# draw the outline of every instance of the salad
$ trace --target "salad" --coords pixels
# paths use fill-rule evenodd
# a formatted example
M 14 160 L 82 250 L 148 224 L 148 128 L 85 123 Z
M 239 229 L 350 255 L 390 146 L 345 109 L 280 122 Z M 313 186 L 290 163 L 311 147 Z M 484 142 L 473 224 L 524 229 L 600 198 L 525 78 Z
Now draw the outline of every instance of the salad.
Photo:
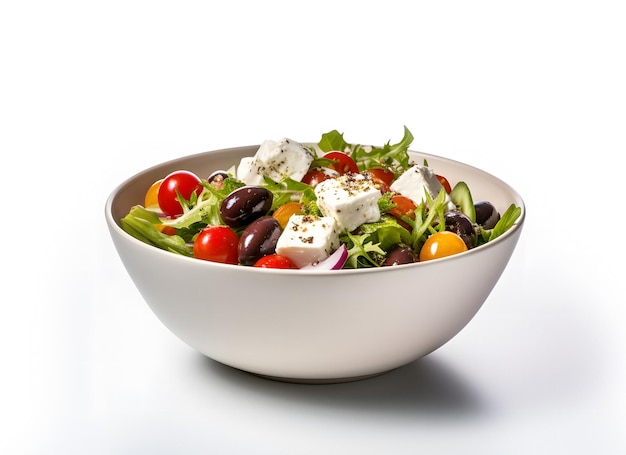
M 171 173 L 147 187 L 144 204 L 135 206 L 121 220 L 121 227 L 129 234 L 146 243 L 173 253 L 198 259 L 235 265 L 269 268 L 331 270 L 395 266 L 437 259 L 470 250 L 493 240 L 511 228 L 521 214 L 521 208 L 511 204 L 501 215 L 490 201 L 474 201 L 467 183 L 460 181 L 452 186 L 445 176 L 436 173 L 425 160 L 421 163 L 413 162 L 408 151 L 414 135 L 405 127 L 402 139 L 396 145 L 389 142 L 380 147 L 348 143 L 337 129 L 323 134 L 317 144 L 307 145 L 288 139 L 264 141 L 254 156 L 244 158 L 229 169 L 218 169 L 205 179 L 184 168 Z

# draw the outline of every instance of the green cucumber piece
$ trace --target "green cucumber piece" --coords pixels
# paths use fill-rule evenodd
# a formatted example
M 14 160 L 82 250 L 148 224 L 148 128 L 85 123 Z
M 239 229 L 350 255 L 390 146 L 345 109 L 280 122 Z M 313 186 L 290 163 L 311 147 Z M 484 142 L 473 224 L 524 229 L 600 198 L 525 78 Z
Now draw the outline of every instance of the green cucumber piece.
M 470 219 L 472 223 L 476 223 L 476 217 L 475 208 L 472 196 L 470 190 L 466 183 L 461 181 L 456 184 L 450 193 L 450 197 L 453 203 Z

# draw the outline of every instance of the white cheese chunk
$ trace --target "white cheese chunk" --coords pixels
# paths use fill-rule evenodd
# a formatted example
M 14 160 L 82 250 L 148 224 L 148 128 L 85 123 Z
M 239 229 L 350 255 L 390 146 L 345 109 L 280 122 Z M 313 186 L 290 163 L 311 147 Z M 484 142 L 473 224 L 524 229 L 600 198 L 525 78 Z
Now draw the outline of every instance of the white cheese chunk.
M 241 159 L 241 160 L 236 170 L 236 177 L 243 182 L 247 182 L 256 179 L 257 174 L 257 170 L 254 157 L 245 157 Z
M 430 168 L 419 165 L 414 165 L 408 169 L 389 186 L 391 190 L 409 198 L 417 205 L 420 204 L 426 200 L 426 191 L 434 199 L 439 193 L 442 188 L 443 188 L 436 175 Z M 454 210 L 455 206 L 447 194 L 446 199 L 448 210 Z
M 336 220 L 331 217 L 319 217 L 308 215 L 297 215 L 293 214 L 289 219 L 288 223 L 279 238 L 276 247 L 276 253 L 287 257 L 299 268 L 323 260 L 339 247 L 339 236 L 337 230 Z
M 317 205 L 324 216 L 335 218 L 340 231 L 352 231 L 362 224 L 369 222 L 377 222 L 380 218 L 380 211 L 378 205 L 378 200 L 381 196 L 381 192 L 376 188 L 371 180 L 360 174 L 346 174 L 336 178 L 323 181 L 316 186 L 314 190 L 317 197 Z
M 263 142 L 257 151 L 254 157 L 242 159 L 237 171 L 237 178 L 248 185 L 259 185 L 264 182 L 263 177 L 265 175 L 275 181 L 279 181 L 286 177 L 289 177 L 300 182 L 308 170 L 314 158 L 312 152 L 305 146 L 286 137 L 279 141 L 267 140 Z

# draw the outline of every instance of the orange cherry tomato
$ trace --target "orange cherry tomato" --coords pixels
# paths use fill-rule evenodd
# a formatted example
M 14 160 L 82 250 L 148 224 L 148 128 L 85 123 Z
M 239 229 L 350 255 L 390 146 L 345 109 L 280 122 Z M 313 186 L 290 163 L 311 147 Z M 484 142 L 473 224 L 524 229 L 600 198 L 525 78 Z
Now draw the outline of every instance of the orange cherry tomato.
M 154 210 L 159 209 L 158 196 L 158 192 L 164 179 L 159 179 L 151 185 L 146 193 L 144 203 L 145 208 Z M 155 224 L 155 227 L 161 232 L 168 235 L 176 235 L 176 228 L 170 226 L 166 226 L 162 224 Z
M 164 179 L 159 179 L 151 185 L 145 195 L 144 202 L 144 208 L 159 208 L 158 197 L 158 192 L 161 185 Z
M 285 229 L 291 215 L 296 214 L 304 214 L 304 208 L 303 204 L 296 202 L 290 202 L 279 207 L 275 211 L 272 216 L 277 220 L 282 229 Z
M 426 241 L 420 250 L 419 259 L 421 261 L 431 260 L 445 257 L 467 251 L 467 246 L 460 236 L 450 231 L 442 231 L 431 235 Z
M 407 217 L 414 220 L 415 218 L 415 211 L 417 207 L 413 201 L 407 197 L 400 195 L 394 195 L 391 199 L 397 206 L 387 212 L 388 213 L 396 218 L 398 223 L 399 224 L 410 232 L 412 231 L 412 227 L 407 223 L 400 218 Z
M 412 200 L 405 196 L 399 195 L 392 196 L 391 201 L 396 204 L 396 207 L 388 211 L 388 213 L 398 218 L 404 217 L 408 217 L 415 220 L 415 211 L 417 207 L 415 203 Z
M 347 154 L 342 152 L 336 151 L 332 151 L 323 155 L 323 158 L 329 159 L 334 161 L 335 163 L 329 166 L 330 168 L 336 170 L 341 176 L 349 172 L 355 173 L 359 173 L 358 167 L 354 160 Z
M 175 235 L 177 232 L 176 228 L 172 227 L 173 226 L 168 226 L 161 224 L 154 225 L 158 230 L 164 234 L 169 235 Z

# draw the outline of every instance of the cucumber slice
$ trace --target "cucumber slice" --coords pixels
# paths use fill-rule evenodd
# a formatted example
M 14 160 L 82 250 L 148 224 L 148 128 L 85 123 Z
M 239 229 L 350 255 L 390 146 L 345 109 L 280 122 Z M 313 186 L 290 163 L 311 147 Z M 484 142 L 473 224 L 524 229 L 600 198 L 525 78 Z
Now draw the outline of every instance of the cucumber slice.
M 476 223 L 476 216 L 474 203 L 469 188 L 465 182 L 458 182 L 454 187 L 450 193 L 450 197 L 453 203 L 470 219 L 472 223 Z

